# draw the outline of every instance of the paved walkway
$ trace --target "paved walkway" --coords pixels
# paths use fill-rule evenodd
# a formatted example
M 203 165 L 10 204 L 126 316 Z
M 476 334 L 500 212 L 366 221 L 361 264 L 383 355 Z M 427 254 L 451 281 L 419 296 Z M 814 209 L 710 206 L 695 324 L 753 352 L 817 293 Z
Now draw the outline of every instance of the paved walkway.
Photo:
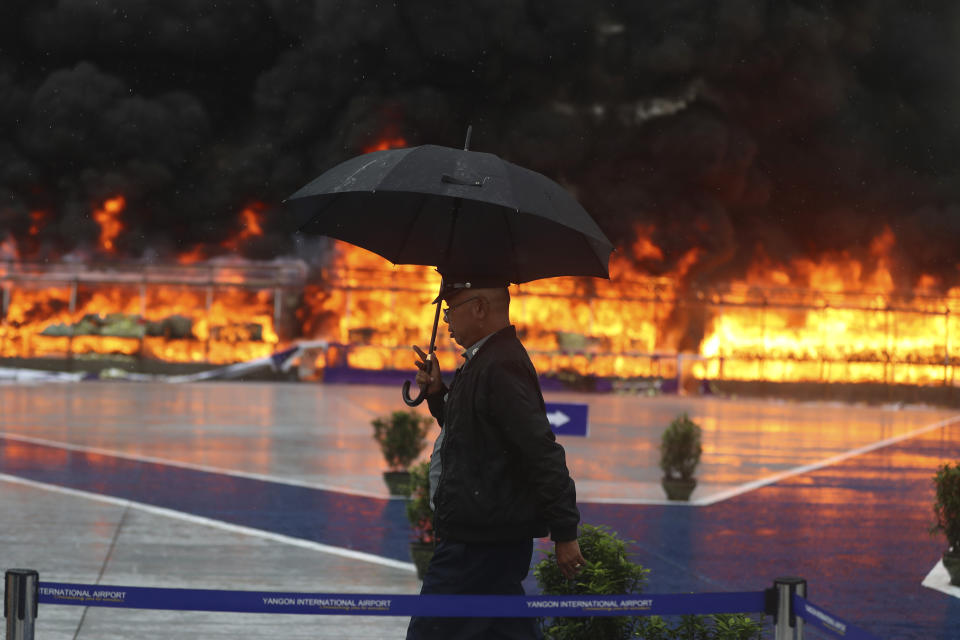
M 266 590 L 416 593 L 418 586 L 407 551 L 408 528 L 400 501 L 387 499 L 380 474 L 383 465 L 368 424 L 374 417 L 402 407 L 397 388 L 303 384 L 211 383 L 190 385 L 85 383 L 0 386 L 0 517 L 5 565 L 38 568 L 44 581 Z M 920 586 L 944 545 L 929 535 L 932 470 L 943 461 L 960 459 L 960 428 L 952 412 L 923 408 L 876 408 L 700 398 L 549 394 L 548 401 L 590 404 L 590 437 L 563 439 L 586 522 L 609 525 L 633 541 L 634 558 L 652 570 L 648 592 L 763 590 L 777 575 L 796 574 L 809 579 L 811 600 L 886 638 L 960 638 L 960 600 Z M 38 638 L 170 638 L 172 623 L 203 637 L 257 638 L 273 636 L 278 626 L 288 638 L 402 638 L 406 620 L 128 611 L 52 606 L 41 608 Z M 667 505 L 658 484 L 657 449 L 660 433 L 673 416 L 685 411 L 704 427 L 704 454 L 693 505 Z

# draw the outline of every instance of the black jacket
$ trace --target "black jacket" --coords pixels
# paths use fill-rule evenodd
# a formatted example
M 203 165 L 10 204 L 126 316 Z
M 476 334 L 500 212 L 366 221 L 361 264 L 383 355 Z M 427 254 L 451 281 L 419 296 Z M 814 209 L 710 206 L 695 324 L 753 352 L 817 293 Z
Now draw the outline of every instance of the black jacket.
M 431 412 L 445 431 L 440 450 L 442 470 L 435 496 L 435 529 L 438 537 L 467 542 L 505 541 L 550 535 L 554 541 L 576 540 L 579 514 L 576 504 L 575 486 L 566 466 L 564 450 L 557 442 L 548 422 L 536 372 L 512 325 L 491 336 L 465 366 L 458 370 L 449 390 L 427 397 Z

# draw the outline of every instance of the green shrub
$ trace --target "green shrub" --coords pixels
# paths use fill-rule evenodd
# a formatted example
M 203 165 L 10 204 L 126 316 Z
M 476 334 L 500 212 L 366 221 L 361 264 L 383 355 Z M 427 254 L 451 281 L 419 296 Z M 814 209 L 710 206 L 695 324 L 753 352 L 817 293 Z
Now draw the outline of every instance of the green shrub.
M 425 461 L 410 468 L 410 486 L 411 490 L 410 499 L 406 505 L 407 516 L 413 530 L 415 540 L 424 543 L 434 542 L 433 529 L 433 510 L 430 506 L 429 461 Z
M 760 639 L 763 629 L 762 624 L 743 612 L 736 614 L 721 614 L 709 616 L 713 622 L 713 640 L 749 640 Z
M 763 629 L 762 624 L 746 614 L 718 614 L 709 616 L 691 615 L 677 616 L 674 624 L 660 616 L 651 616 L 638 620 L 634 637 L 649 640 L 760 640 Z
M 664 477 L 670 479 L 691 479 L 698 464 L 702 453 L 701 439 L 702 429 L 684 413 L 673 420 L 663 434 L 660 449 L 661 457 L 660 466 L 664 473 Z
M 614 595 L 639 593 L 645 584 L 649 570 L 628 560 L 626 552 L 626 542 L 606 527 L 582 525 L 578 541 L 581 552 L 586 561 L 586 566 L 574 580 L 567 580 L 561 572 L 552 551 L 534 567 L 534 573 L 541 591 L 549 595 Z M 545 636 L 552 640 L 577 640 L 583 638 L 594 640 L 619 640 L 631 637 L 636 620 L 629 617 L 594 617 L 590 618 L 547 618 L 542 623 Z
M 931 533 L 941 532 L 945 534 L 949 546 L 955 551 L 960 551 L 960 461 L 954 465 L 946 464 L 939 468 L 933 480 L 936 492 L 934 507 L 936 521 L 931 529 Z
M 762 624 L 748 615 L 739 613 L 707 616 L 691 615 L 664 617 L 659 616 L 617 617 L 549 618 L 542 620 L 541 624 L 546 640 L 621 640 L 629 638 L 644 638 L 648 640 L 759 640 L 763 629 Z M 581 552 L 586 560 L 586 568 L 573 580 L 567 580 L 560 571 L 553 552 L 549 552 L 534 568 L 534 574 L 542 593 L 549 595 L 623 595 L 640 593 L 646 584 L 649 570 L 627 559 L 626 542 L 607 527 L 582 525 L 579 538 Z
M 374 438 L 379 444 L 384 457 L 390 470 L 406 470 L 425 448 L 428 428 L 432 421 L 431 418 L 421 416 L 414 411 L 395 411 L 388 417 L 379 417 L 372 421 L 374 429 Z

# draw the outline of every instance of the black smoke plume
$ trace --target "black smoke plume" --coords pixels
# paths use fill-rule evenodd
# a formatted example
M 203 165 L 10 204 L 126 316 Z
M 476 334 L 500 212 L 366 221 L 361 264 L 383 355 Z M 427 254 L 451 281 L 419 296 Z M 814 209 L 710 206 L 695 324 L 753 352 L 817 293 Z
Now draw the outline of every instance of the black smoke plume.
M 200 242 L 214 255 L 222 241 L 238 232 L 240 210 L 257 202 L 271 221 L 283 215 L 280 200 L 323 170 L 387 137 L 402 137 L 409 144 L 460 144 L 468 122 L 475 126 L 472 146 L 548 174 L 571 188 L 617 245 L 629 248 L 638 224 L 649 227 L 665 258 L 639 261 L 649 273 L 669 273 L 692 246 L 701 248 L 701 258 L 689 274 L 692 283 L 716 283 L 741 275 L 759 251 L 779 262 L 841 249 L 865 256 L 871 240 L 887 226 L 897 235 L 898 285 L 908 289 L 922 272 L 939 275 L 944 286 L 957 285 L 960 230 L 960 185 L 955 161 L 960 140 L 960 75 L 955 72 L 960 5 L 949 1 L 653 0 L 452 0 L 349 0 L 5 0 L 0 21 L 0 241 L 12 237 L 24 259 L 52 259 L 94 247 L 99 230 L 90 213 L 106 199 L 121 193 L 128 199 L 119 251 L 127 259 L 168 259 Z M 268 234 L 243 246 L 246 256 L 263 259 L 296 251 L 292 237 L 268 225 Z

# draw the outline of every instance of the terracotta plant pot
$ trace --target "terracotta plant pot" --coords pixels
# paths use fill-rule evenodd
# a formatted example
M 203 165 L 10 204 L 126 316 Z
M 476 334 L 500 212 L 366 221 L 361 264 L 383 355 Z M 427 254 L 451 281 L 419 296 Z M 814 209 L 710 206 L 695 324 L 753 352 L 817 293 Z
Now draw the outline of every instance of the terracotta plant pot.
M 687 480 L 683 479 L 662 478 L 661 484 L 669 500 L 676 501 L 688 501 L 697 484 L 697 480 L 693 478 Z
M 384 480 L 389 490 L 391 496 L 395 496 L 410 497 L 410 475 L 409 471 L 385 471 L 383 474 Z
M 950 577 L 950 584 L 956 586 L 960 586 L 960 550 L 953 550 L 944 552 L 942 559 L 944 565 Z
M 435 543 L 431 542 L 427 543 L 423 542 L 415 541 L 410 543 L 410 551 L 411 557 L 416 567 L 418 579 L 422 580 L 426 572 L 430 562 L 434 554 L 435 547 Z

